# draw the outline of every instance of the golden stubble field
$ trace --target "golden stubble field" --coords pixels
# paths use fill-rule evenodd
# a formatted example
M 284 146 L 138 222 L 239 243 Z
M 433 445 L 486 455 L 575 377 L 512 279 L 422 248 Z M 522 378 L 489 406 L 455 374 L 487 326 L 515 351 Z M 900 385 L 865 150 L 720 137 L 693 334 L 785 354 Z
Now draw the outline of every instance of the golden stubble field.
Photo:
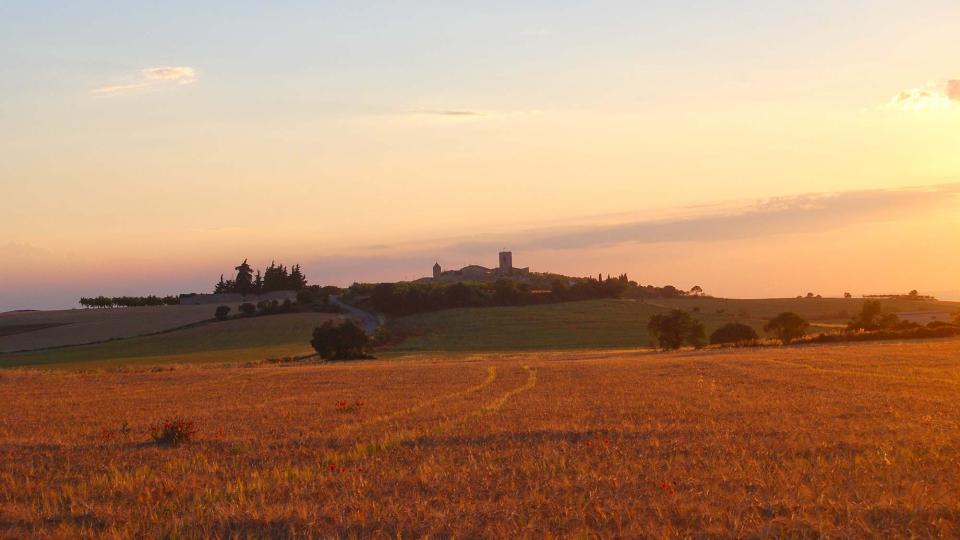
M 0 370 L 0 537 L 223 537 L 458 537 L 773 537 L 956 536 L 960 527 L 960 340 L 659 354 L 619 352 L 441 355 L 343 364 L 179 369 L 161 372 L 79 374 Z M 174 449 L 150 443 L 149 425 L 176 414 L 196 420 L 198 441 Z

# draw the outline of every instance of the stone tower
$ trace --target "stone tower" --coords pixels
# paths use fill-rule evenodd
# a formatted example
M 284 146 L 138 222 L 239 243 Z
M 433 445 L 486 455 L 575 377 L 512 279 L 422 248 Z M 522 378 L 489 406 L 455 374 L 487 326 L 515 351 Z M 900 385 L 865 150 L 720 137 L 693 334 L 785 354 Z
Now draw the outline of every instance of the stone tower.
M 508 275 L 512 274 L 512 252 L 508 251 L 501 251 L 499 254 L 499 264 L 498 273 L 501 275 Z
M 438 262 L 433 266 L 433 278 L 436 279 L 440 277 L 442 272 L 442 269 Z

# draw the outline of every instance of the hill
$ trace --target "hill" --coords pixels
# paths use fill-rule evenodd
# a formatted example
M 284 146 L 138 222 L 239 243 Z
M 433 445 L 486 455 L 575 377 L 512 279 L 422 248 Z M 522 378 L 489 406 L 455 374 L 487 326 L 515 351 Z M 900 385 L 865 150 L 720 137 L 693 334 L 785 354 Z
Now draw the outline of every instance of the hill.
M 0 314 L 0 353 L 89 343 L 130 337 L 166 331 L 211 319 L 216 306 L 202 305 L 173 305 L 102 309 L 82 309 L 43 311 L 13 312 Z M 231 308 L 236 311 L 237 304 L 231 304 Z
M 0 372 L 0 536 L 15 538 L 82 537 L 139 538 L 647 538 L 950 538 L 960 530 L 959 404 L 960 340 L 671 353 L 572 352 L 465 355 L 437 354 L 396 361 L 124 373 L 46 373 L 24 370 Z M 195 440 L 178 448 L 153 444 L 150 427 L 173 415 L 195 421 Z
M 318 313 L 293 313 L 213 322 L 160 334 L 110 341 L 102 343 L 28 352 L 0 354 L 0 367 L 31 366 L 66 368 L 90 368 L 123 365 L 147 365 L 173 363 L 241 362 L 263 360 L 268 358 L 309 354 L 313 352 L 309 343 L 313 328 L 337 315 Z
M 717 328 L 729 322 L 740 322 L 752 326 L 761 334 L 767 320 L 784 311 L 795 311 L 812 323 L 811 332 L 828 332 L 835 329 L 860 310 L 864 299 L 768 299 L 750 300 L 689 297 L 685 298 L 646 300 L 612 299 L 512 307 L 473 308 L 453 309 L 401 317 L 390 322 L 389 329 L 399 339 L 389 350 L 400 352 L 427 351 L 485 351 L 578 349 L 593 348 L 631 348 L 648 347 L 652 344 L 646 328 L 649 317 L 655 313 L 665 313 L 672 309 L 688 310 L 704 323 L 708 335 Z M 884 310 L 907 311 L 921 309 L 956 310 L 960 304 L 932 301 L 883 300 Z

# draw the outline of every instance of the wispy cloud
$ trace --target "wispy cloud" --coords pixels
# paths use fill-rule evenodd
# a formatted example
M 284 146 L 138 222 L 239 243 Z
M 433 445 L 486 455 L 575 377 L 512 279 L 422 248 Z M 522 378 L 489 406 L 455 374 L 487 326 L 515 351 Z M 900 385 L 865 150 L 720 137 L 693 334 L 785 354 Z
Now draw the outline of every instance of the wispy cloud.
M 163 66 L 159 67 L 151 67 L 140 70 L 136 77 L 132 77 L 128 81 L 100 86 L 90 91 L 91 95 L 102 96 L 119 96 L 132 94 L 173 85 L 188 85 L 196 82 L 198 75 L 194 67 L 183 66 Z
M 949 80 L 944 83 L 931 83 L 921 88 L 911 88 L 903 90 L 894 96 L 889 102 L 889 106 L 908 111 L 940 110 L 960 106 L 960 80 Z
M 445 109 L 441 109 L 437 110 L 416 110 L 412 111 L 412 114 L 424 116 L 458 117 L 476 117 L 485 116 L 485 114 L 481 112 L 469 110 Z
M 960 102 L 960 80 L 951 80 L 947 82 L 947 97 L 954 101 Z
M 307 258 L 304 265 L 325 279 L 342 282 L 416 279 L 427 275 L 437 259 L 445 266 L 457 267 L 472 263 L 495 264 L 494 255 L 506 245 L 523 261 L 537 268 L 538 261 L 568 261 L 555 268 L 540 266 L 539 270 L 565 271 L 563 264 L 578 266 L 580 260 L 604 256 L 596 254 L 617 252 L 617 257 L 647 253 L 687 253 L 710 249 L 723 250 L 725 243 L 757 241 L 791 235 L 836 233 L 840 239 L 848 227 L 916 218 L 936 209 L 955 208 L 960 200 L 960 183 L 906 189 L 868 190 L 808 194 L 737 203 L 723 203 L 679 209 L 669 218 L 628 220 L 621 214 L 612 216 L 621 221 L 612 224 L 603 216 L 594 216 L 600 223 L 586 223 L 578 219 L 567 223 L 502 233 L 482 232 L 469 236 L 427 239 L 391 245 L 364 246 L 345 253 Z M 673 263 L 660 261 L 652 263 L 666 268 Z

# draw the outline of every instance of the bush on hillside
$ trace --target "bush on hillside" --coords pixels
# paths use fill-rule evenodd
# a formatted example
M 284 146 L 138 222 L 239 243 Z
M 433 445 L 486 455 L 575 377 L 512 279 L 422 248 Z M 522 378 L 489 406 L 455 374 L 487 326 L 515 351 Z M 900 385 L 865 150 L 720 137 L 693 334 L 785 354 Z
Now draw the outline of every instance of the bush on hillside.
M 314 330 L 311 344 L 321 358 L 331 360 L 342 360 L 370 358 L 368 353 L 371 346 L 371 340 L 360 326 L 352 320 L 345 320 L 338 323 L 334 321 L 327 321 Z
M 702 323 L 683 310 L 674 310 L 668 314 L 656 314 L 650 317 L 648 324 L 648 329 L 660 348 L 667 349 L 678 349 L 685 343 L 699 348 L 705 344 L 705 331 Z
M 791 312 L 785 312 L 780 314 L 768 322 L 764 327 L 764 331 L 774 333 L 784 344 L 788 344 L 794 340 L 802 337 L 809 326 L 807 321 L 795 313 Z
M 256 307 L 254 304 L 247 302 L 241 304 L 238 308 L 241 313 L 245 316 L 253 316 L 256 312 Z
M 231 310 L 230 306 L 222 305 L 216 308 L 215 313 L 215 318 L 221 321 L 225 320 L 229 317 L 229 313 Z
M 740 323 L 729 323 L 715 330 L 710 337 L 710 344 L 740 343 L 757 340 L 759 337 L 756 331 L 750 326 Z
M 891 340 L 926 339 L 954 337 L 960 335 L 960 326 L 946 324 L 942 326 L 926 327 L 916 326 L 910 329 L 848 332 L 833 334 L 822 334 L 804 339 L 803 343 L 832 343 L 878 341 Z

